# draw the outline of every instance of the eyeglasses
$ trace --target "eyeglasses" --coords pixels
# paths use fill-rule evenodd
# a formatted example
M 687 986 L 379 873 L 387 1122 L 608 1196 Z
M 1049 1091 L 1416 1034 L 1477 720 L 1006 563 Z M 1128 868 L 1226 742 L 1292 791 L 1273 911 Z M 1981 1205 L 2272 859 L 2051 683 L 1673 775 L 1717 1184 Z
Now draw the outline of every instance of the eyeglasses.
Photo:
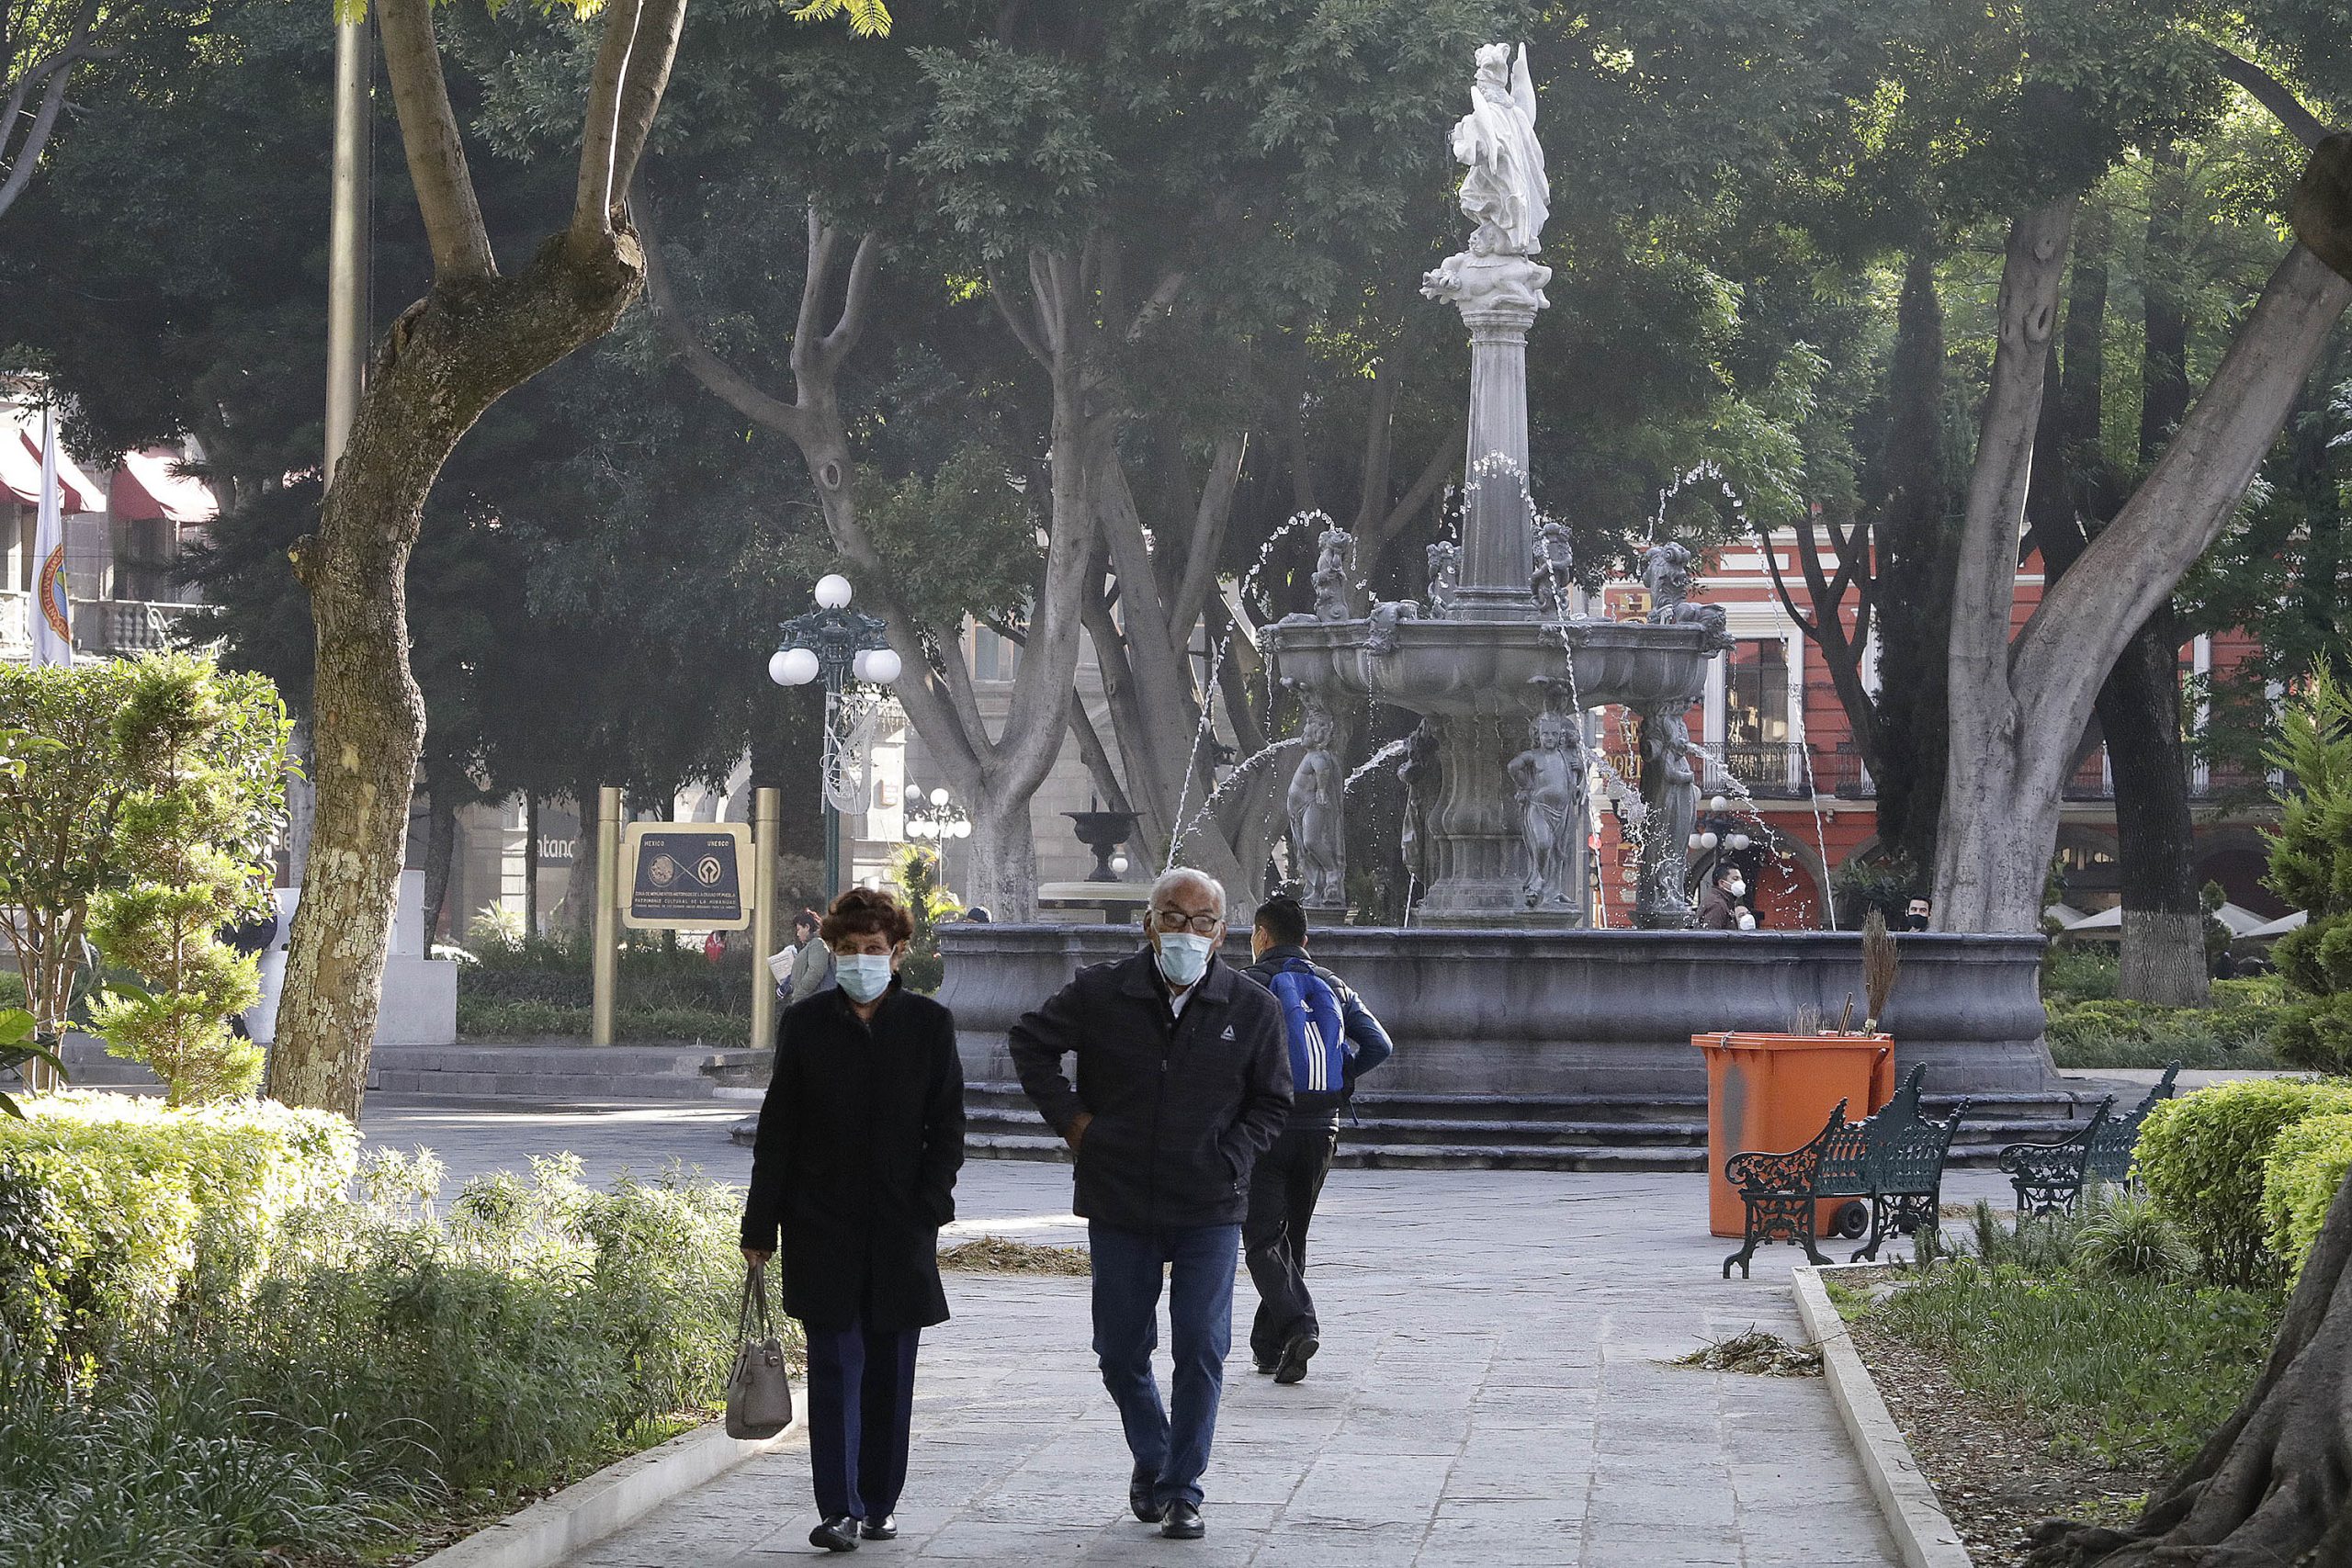
M 1153 909 L 1152 914 L 1159 930 L 1164 932 L 1174 932 L 1187 930 L 1203 936 L 1212 936 L 1223 922 L 1224 917 L 1220 914 L 1204 914 L 1188 915 L 1181 910 L 1170 908 Z

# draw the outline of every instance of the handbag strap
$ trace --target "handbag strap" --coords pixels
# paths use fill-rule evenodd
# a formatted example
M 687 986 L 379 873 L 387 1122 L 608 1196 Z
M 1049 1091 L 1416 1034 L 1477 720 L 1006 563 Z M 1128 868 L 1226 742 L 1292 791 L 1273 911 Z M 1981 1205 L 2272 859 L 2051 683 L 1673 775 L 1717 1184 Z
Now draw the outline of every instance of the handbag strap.
M 772 1337 L 773 1327 L 764 1280 L 764 1264 L 747 1264 L 739 1320 L 739 1330 L 744 1338 Z

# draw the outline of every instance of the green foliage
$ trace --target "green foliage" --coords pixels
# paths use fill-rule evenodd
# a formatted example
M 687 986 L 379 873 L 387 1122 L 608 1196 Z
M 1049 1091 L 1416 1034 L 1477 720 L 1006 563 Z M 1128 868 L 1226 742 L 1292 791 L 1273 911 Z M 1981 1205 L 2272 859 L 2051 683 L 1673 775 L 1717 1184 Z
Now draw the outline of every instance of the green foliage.
M 0 1009 L 0 1071 L 17 1071 L 33 1063 L 41 1063 L 55 1070 L 62 1079 L 64 1069 L 61 1059 L 36 1041 L 37 1021 L 30 1012 L 20 1008 Z M 23 1119 L 24 1113 L 16 1100 L 5 1091 L 0 1091 L 0 1114 Z
M 2085 1193 L 2083 1215 L 2075 1232 L 2075 1253 L 2086 1271 L 2117 1279 L 2165 1282 L 2193 1282 L 2200 1264 L 2198 1253 L 2177 1226 L 2149 1197 L 2127 1191 L 2103 1190 Z
M 2051 943 L 2045 950 L 2041 982 L 2041 993 L 2046 1004 L 2116 999 L 2120 982 L 2120 958 L 2118 951 L 2109 944 L 2070 942 Z
M 899 850 L 894 869 L 899 896 L 910 913 L 914 924 L 908 954 L 899 970 L 901 982 L 907 988 L 927 994 L 936 991 L 944 977 L 944 960 L 939 951 L 937 926 L 961 912 L 962 903 L 939 883 L 939 858 L 934 852 L 911 843 Z
M 698 1419 L 716 1404 L 729 1358 L 741 1266 L 734 1246 L 740 1193 L 673 1173 L 591 1191 L 571 1156 L 537 1160 L 528 1180 L 500 1172 L 470 1182 L 437 1220 L 438 1162 L 379 1151 L 361 1167 L 357 1201 L 337 1189 L 287 1220 L 267 1266 L 252 1280 L 212 1269 L 193 1269 L 166 1318 L 117 1340 L 96 1365 L 65 1361 L 0 1330 L 0 1560 L 44 1568 L 196 1568 L 224 1563 L 368 1560 L 408 1551 L 414 1529 L 439 1517 L 499 1512 Z M 0 1217 L 18 1189 L 0 1182 Z
M 2265 1163 L 2262 1203 L 2267 1239 L 2271 1250 L 2299 1272 L 2352 1165 L 2352 1112 L 2311 1116 L 2284 1129 L 2274 1141 Z
M 262 1101 L 182 1109 L 141 1097 L 69 1092 L 32 1099 L 23 1120 L 0 1120 L 0 1190 L 45 1194 L 38 1210 L 0 1210 L 0 1316 L 36 1349 L 53 1345 L 86 1354 L 124 1333 L 158 1325 L 199 1273 L 228 1294 L 245 1289 L 271 1259 L 288 1219 L 298 1208 L 339 1197 L 354 1168 L 356 1132 L 345 1118 Z
M 2281 1132 L 2306 1118 L 2352 1111 L 2352 1087 L 2286 1079 L 2257 1079 L 2222 1084 L 2158 1104 L 2143 1125 L 2132 1168 L 2156 1205 L 2178 1225 L 2200 1253 L 2208 1278 L 2220 1285 L 2250 1286 L 2274 1280 L 2283 1259 L 2270 1246 L 2264 1205 L 2266 1163 Z
M 2281 802 L 2278 826 L 2268 834 L 2270 886 L 2283 898 L 2309 913 L 2307 924 L 2278 940 L 2272 952 L 2279 971 L 2300 995 L 2280 1018 L 2277 1031 L 2280 1057 L 2292 1065 L 2339 1072 L 2352 1070 L 2352 690 L 2325 670 L 2317 670 L 2282 716 L 2282 738 L 2269 757 L 2294 783 Z
M 113 847 L 123 883 L 96 893 L 90 905 L 90 936 L 112 964 L 137 973 L 151 989 L 114 988 L 92 1004 L 92 1024 L 114 1055 L 145 1064 L 163 1078 L 174 1104 L 242 1095 L 259 1083 L 264 1054 L 254 1042 L 231 1035 L 228 1021 L 259 998 L 257 961 L 228 949 L 217 934 L 267 899 L 268 875 L 261 858 L 282 815 L 288 725 L 277 692 L 259 675 L 221 673 L 207 660 L 168 652 L 147 660 L 112 728 L 118 752 L 140 784 L 121 800 Z
M 2163 1470 L 2183 1465 L 2233 1409 L 2267 1359 L 2281 1303 L 2271 1292 L 2232 1290 L 1963 1258 L 1885 1296 L 1869 1314 L 1868 1322 L 1933 1352 L 1969 1393 L 2028 1412 L 2048 1425 L 2061 1453 L 2087 1453 L 2107 1463 Z
M 462 1038 L 495 1041 L 542 1040 L 586 1041 L 592 1033 L 592 1010 L 586 1005 L 569 1007 L 531 1000 L 499 1000 L 464 995 L 462 973 L 457 1027 Z M 695 1042 L 718 1044 L 744 1043 L 749 1026 L 748 1011 L 731 1012 L 677 1006 L 628 1006 L 615 1010 L 616 1038 L 621 1042 L 663 1043 Z
M 2120 999 L 2045 1000 L 2048 1044 L 2054 1063 L 2064 1067 L 2152 1067 L 2178 1060 L 2188 1067 L 2264 1069 L 2278 1066 L 2271 1040 L 2284 994 L 2275 976 L 2214 983 L 2207 1007 L 2175 1008 Z M 2069 978 L 2088 988 L 2113 973 L 2111 964 L 2103 971 L 2077 968 Z

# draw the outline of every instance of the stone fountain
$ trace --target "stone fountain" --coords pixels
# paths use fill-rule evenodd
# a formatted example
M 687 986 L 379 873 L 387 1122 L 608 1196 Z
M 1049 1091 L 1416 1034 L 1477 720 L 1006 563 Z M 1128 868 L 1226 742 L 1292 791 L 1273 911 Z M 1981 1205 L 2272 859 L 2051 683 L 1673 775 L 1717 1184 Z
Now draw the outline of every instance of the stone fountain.
M 1470 335 L 1472 377 L 1462 540 L 1431 547 L 1425 600 L 1360 604 L 1350 535 L 1332 525 L 1318 539 L 1314 614 L 1285 617 L 1264 638 L 1276 671 L 1303 701 L 1302 752 L 1284 796 L 1295 880 L 1309 908 L 1316 955 L 1346 975 L 1400 1042 L 1379 1092 L 1417 1097 L 1475 1122 L 1498 1106 L 1622 1106 L 1693 1095 L 1704 1087 L 1694 1033 L 1783 1029 L 1802 1010 L 1834 1016 L 1861 984 L 1854 933 L 1693 931 L 1684 853 L 1700 795 L 1686 719 L 1726 637 L 1723 610 L 1692 601 L 1692 556 L 1673 542 L 1653 544 L 1642 566 L 1652 605 L 1641 623 L 1589 617 L 1562 525 L 1538 522 L 1527 485 L 1526 340 L 1551 271 L 1534 259 L 1549 198 L 1524 52 L 1492 44 L 1479 51 L 1471 111 L 1453 130 L 1452 150 L 1467 169 L 1459 202 L 1476 225 L 1468 248 L 1426 276 L 1423 293 L 1459 310 Z M 1888 1015 L 1900 1065 L 1928 1063 L 1931 1092 L 1996 1097 L 2046 1095 L 2056 1081 L 2041 1042 L 2038 936 L 1905 935 L 1901 975 Z M 1004 1032 L 1081 964 L 1133 951 L 1133 929 L 999 925 L 943 927 L 947 984 L 969 1075 L 982 1083 L 1011 1078 Z M 1370 700 L 1421 715 L 1396 770 L 1408 791 L 1404 853 L 1428 889 L 1405 930 L 1345 925 L 1344 786 L 1335 716 Z M 1598 929 L 1588 890 L 1589 779 L 1599 770 L 1641 845 L 1634 929 Z M 1603 704 L 1632 709 L 1642 724 L 1639 795 L 1632 796 L 1591 748 L 1586 715 Z M 1247 905 L 1237 891 L 1232 959 L 1246 963 Z
M 1644 927 L 1688 927 L 1684 849 L 1698 803 L 1684 716 L 1702 695 L 1711 658 L 1726 645 L 1723 611 L 1690 603 L 1689 555 L 1671 545 L 1653 548 L 1654 606 L 1640 625 L 1595 620 L 1584 614 L 1565 526 L 1537 522 L 1527 480 L 1526 341 L 1552 272 L 1534 259 L 1549 198 L 1524 52 L 1492 44 L 1480 51 L 1472 109 L 1453 130 L 1453 151 L 1467 167 L 1459 204 L 1476 225 L 1467 249 L 1426 276 L 1421 292 L 1457 310 L 1469 333 L 1472 369 L 1462 541 L 1432 547 L 1427 602 L 1382 603 L 1358 614 L 1348 591 L 1352 539 L 1335 526 L 1320 539 L 1316 614 L 1287 616 L 1267 635 L 1278 675 L 1305 697 L 1311 727 L 1327 710 L 1372 699 L 1422 715 L 1414 825 L 1429 883 L 1415 919 L 1440 926 L 1534 929 L 1589 926 L 1588 709 L 1617 704 L 1642 716 L 1644 799 L 1623 804 L 1644 828 L 1635 918 Z M 1294 854 L 1315 886 L 1344 883 L 1336 820 L 1317 835 L 1293 812 Z M 1322 762 L 1311 748 L 1300 774 Z

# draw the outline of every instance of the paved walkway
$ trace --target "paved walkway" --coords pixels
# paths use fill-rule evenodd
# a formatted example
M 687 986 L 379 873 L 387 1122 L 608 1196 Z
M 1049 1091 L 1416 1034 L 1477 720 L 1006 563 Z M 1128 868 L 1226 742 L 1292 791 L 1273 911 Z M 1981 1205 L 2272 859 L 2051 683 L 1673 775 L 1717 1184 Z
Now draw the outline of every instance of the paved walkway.
M 1090 1351 L 1084 1280 L 951 1274 L 954 1322 L 927 1335 L 919 1379 L 913 1464 L 896 1542 L 864 1547 L 888 1562 L 1261 1564 L 1287 1568 L 1476 1564 L 1492 1568 L 1880 1568 L 1897 1562 L 1821 1382 L 1682 1371 L 1661 1360 L 1752 1325 L 1795 1337 L 1786 1247 L 1762 1254 L 1753 1284 L 1717 1277 L 1726 1243 L 1707 1235 L 1699 1176 L 1334 1171 L 1317 1223 L 1315 1272 L 1326 1344 L 1305 1384 L 1279 1389 L 1234 1360 L 1206 1492 L 1207 1540 L 1169 1543 L 1125 1512 L 1127 1458 Z M 560 1146 L 583 1154 L 594 1179 L 680 1157 L 720 1179 L 741 1179 L 749 1158 L 723 1140 L 733 1113 L 703 1107 L 597 1112 L 453 1111 L 373 1101 L 366 1122 L 372 1137 L 439 1148 L 457 1177 Z M 571 1560 L 579 1568 L 754 1568 L 820 1556 L 805 1540 L 813 1519 L 805 1446 L 750 1462 Z M 959 1230 L 1073 1241 L 1066 1167 L 974 1161 L 958 1184 Z M 1956 1173 L 1951 1198 L 1995 1191 L 1997 1177 Z M 1245 1280 L 1237 1291 L 1237 1345 L 1256 1302 Z

